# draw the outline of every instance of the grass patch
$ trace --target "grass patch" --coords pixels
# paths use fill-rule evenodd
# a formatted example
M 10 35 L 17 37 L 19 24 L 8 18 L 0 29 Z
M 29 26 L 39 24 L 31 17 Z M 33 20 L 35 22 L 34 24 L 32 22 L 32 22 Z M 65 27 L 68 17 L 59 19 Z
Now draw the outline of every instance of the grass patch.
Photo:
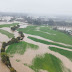
M 72 49 L 72 47 L 66 46 L 59 44 L 50 42 L 43 40 L 39 39 L 29 36 L 28 37 L 28 38 L 34 41 L 38 42 L 49 45 L 53 45 L 60 46 L 60 47 Z
M 62 71 L 63 67 L 63 66 L 60 60 L 54 56 L 50 54 L 47 54 L 47 53 L 43 56 L 37 56 L 33 61 L 33 62 L 31 66 L 28 66 L 33 69 L 35 72 L 39 72 L 40 69 L 45 70 L 47 70 L 49 72 L 64 72 Z
M 15 60 L 18 62 L 20 62 L 20 60 L 18 59 Z
M 21 31 L 25 33 L 35 35 L 40 36 L 44 38 L 49 39 L 54 41 L 63 43 L 68 44 L 70 44 L 71 46 L 72 42 L 72 36 L 66 34 L 62 32 L 55 30 L 54 30 L 50 27 L 48 27 L 44 26 L 46 27 L 36 26 L 29 26 L 25 28 L 21 28 L 17 30 L 20 31 Z M 39 30 L 41 31 L 36 31 L 36 28 L 39 27 L 41 28 Z M 52 34 L 47 34 L 46 32 L 50 33 Z M 54 34 L 56 35 L 51 35 Z
M 60 53 L 60 54 L 65 56 L 71 60 L 72 62 L 72 51 L 69 51 L 61 49 L 54 47 L 49 47 L 50 50 Z
M 22 55 L 23 54 L 24 54 L 27 48 L 35 49 L 39 48 L 37 47 L 39 46 L 32 44 L 22 41 L 23 42 L 16 43 L 11 45 L 7 48 L 6 53 L 13 54 L 17 53 Z
M 0 25 L 0 28 L 5 27 L 9 27 L 14 26 L 20 24 L 18 23 L 13 23 L 11 24 L 6 24 Z
M 9 38 L 13 38 L 14 36 L 14 34 L 10 33 L 7 31 L 0 29 L 0 33 L 1 33 L 9 37 Z

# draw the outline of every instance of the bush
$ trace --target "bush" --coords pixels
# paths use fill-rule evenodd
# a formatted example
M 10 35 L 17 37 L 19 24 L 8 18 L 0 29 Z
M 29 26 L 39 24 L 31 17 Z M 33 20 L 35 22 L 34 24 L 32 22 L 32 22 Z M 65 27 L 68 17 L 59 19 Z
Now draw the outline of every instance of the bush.
M 12 38 L 11 41 L 11 43 L 18 43 L 20 41 L 16 38 Z
M 11 27 L 11 30 L 14 31 L 17 29 L 15 27 Z
M 21 26 L 19 25 L 16 26 L 10 28 L 12 29 L 10 30 L 14 31 Z
M 16 72 L 16 71 L 12 66 L 10 69 L 10 72 Z
M 17 37 L 18 40 L 20 40 L 20 37 Z
M 5 42 L 2 43 L 2 48 L 5 48 L 7 45 L 7 43 Z
M 22 41 L 24 37 L 25 37 L 23 33 L 24 32 L 19 31 L 20 37 L 21 35 L 21 39 Z
M 10 61 L 6 61 L 5 64 L 9 69 L 11 66 Z
M 9 41 L 8 40 L 7 45 L 10 45 L 11 43 L 11 41 Z
M 4 52 L 1 53 L 2 62 L 5 63 L 7 61 L 8 57 L 6 53 Z
M 1 52 L 5 52 L 5 48 L 1 48 Z
M 4 52 L 1 53 L 2 62 L 6 64 L 4 65 L 8 65 L 6 66 L 11 67 L 10 61 L 8 55 Z
M 23 40 L 23 37 L 22 37 L 19 39 Z

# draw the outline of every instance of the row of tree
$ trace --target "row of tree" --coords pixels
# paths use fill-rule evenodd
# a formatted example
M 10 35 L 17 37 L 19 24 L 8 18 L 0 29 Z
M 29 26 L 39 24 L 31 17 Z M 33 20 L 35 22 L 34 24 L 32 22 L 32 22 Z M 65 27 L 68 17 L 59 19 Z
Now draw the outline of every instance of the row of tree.
M 38 25 L 43 25 L 56 26 L 72 26 L 72 22 L 67 22 L 63 20 L 60 21 L 52 19 L 45 19 L 47 20 L 40 18 L 38 18 L 34 19 L 30 17 L 26 18 L 25 18 L 29 24 Z
M 9 57 L 5 51 L 6 46 L 10 45 L 9 44 L 5 42 L 3 42 L 1 50 L 1 59 L 4 64 L 10 69 L 10 72 L 16 72 L 16 71 L 12 66 L 10 62 L 10 61 Z
M 10 62 L 9 57 L 5 51 L 6 46 L 16 43 L 20 42 L 20 40 L 23 40 L 24 36 L 23 32 L 17 32 L 21 35 L 19 37 L 15 38 L 13 38 L 9 41 L 7 43 L 5 42 L 2 43 L 1 54 L 1 59 L 4 64 L 10 69 L 10 72 L 16 72 L 16 71 L 12 66 Z M 16 27 L 20 27 L 18 26 L 13 26 L 17 29 Z

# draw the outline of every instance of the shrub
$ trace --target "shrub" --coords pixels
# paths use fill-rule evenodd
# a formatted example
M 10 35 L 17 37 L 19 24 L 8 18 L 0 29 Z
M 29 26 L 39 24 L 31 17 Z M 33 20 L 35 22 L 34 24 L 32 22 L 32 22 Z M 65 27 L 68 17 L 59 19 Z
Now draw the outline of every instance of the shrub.
M 1 53 L 2 62 L 4 63 L 9 67 L 11 67 L 10 61 L 8 55 L 4 52 Z
M 19 39 L 23 40 L 23 37 L 22 37 Z
M 2 62 L 5 63 L 6 60 L 7 62 L 8 57 L 6 53 L 4 52 L 1 53 Z
M 20 40 L 20 37 L 17 37 L 18 40 Z
M 16 26 L 10 28 L 12 29 L 10 30 L 14 31 L 21 26 L 19 25 Z
M 10 61 L 5 61 L 5 65 L 9 68 L 11 67 L 11 65 Z
M 10 45 L 11 43 L 11 41 L 9 41 L 8 40 L 7 45 Z
M 5 48 L 1 48 L 1 52 L 5 52 Z
M 2 43 L 2 48 L 5 48 L 7 45 L 7 43 L 5 42 Z
M 20 41 L 16 38 L 12 38 L 11 41 L 11 43 L 18 43 Z
M 11 30 L 14 31 L 17 29 L 15 27 L 11 27 Z
M 16 72 L 16 71 L 12 66 L 10 69 L 10 72 Z
M 21 37 L 20 39 L 23 40 L 24 36 L 25 37 L 23 33 L 24 32 L 19 31 L 19 33 Z

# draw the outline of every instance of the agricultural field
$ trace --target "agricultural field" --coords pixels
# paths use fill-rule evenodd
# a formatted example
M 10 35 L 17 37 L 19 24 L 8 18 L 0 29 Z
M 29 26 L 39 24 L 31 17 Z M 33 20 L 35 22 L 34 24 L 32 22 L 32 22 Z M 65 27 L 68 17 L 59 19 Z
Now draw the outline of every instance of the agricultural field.
M 9 38 L 13 38 L 14 36 L 14 34 L 10 33 L 7 31 L 0 29 L 0 33 L 5 35 L 9 37 Z
M 11 24 L 6 24 L 0 25 L 0 28 L 5 27 L 9 27 L 14 26 L 20 24 L 18 23 L 13 23 Z
M 67 48 L 70 49 L 68 48 L 72 49 L 72 47 L 68 46 L 66 46 L 59 44 L 51 42 L 50 42 L 43 40 L 32 37 L 28 36 L 28 38 L 34 41 L 38 42 L 49 45 L 53 45 L 65 48 Z
M 19 32 L 17 31 L 22 31 L 24 35 L 24 39 L 20 41 L 17 43 L 10 44 L 10 45 L 6 47 L 6 52 L 10 58 L 10 61 L 14 69 L 18 72 L 72 72 L 72 36 L 69 35 L 64 33 L 57 30 L 53 30 L 53 28 L 49 26 L 38 26 L 30 25 L 25 28 L 18 28 L 15 32 L 14 34 L 13 32 L 11 33 L 5 30 L 1 29 L 0 28 L 0 33 L 1 33 L 9 37 L 9 38 L 13 38 L 14 36 L 18 37 L 20 35 L 16 34 Z M 10 26 L 4 25 L 5 26 L 0 26 L 1 27 L 5 27 L 10 28 Z M 4 67 L 6 68 L 5 71 L 6 72 L 10 72 L 7 70 L 9 70 L 8 68 Z M 4 72 L 3 68 L 0 68 L 1 71 Z M 0 60 L 0 65 L 4 65 L 1 62 Z M 13 25 L 10 24 L 12 27 L 14 24 Z
M 63 43 L 68 44 L 70 44 L 71 46 L 72 42 L 72 36 L 70 36 L 66 34 L 56 30 L 53 30 L 52 27 L 40 26 L 29 26 L 26 28 L 21 28 L 17 30 L 20 31 L 21 31 L 25 33 L 34 35 L 42 37 L 50 40 Z
M 49 72 L 59 72 L 57 71 L 62 72 L 64 71 L 62 70 L 63 68 L 62 62 L 57 58 L 54 56 L 50 54 L 48 54 L 46 53 L 43 58 L 43 56 L 38 56 L 33 60 L 33 64 L 30 66 L 29 67 L 33 69 L 35 72 L 39 72 L 40 69 L 45 70 Z
M 50 50 L 57 52 L 65 56 L 71 60 L 72 62 L 72 51 L 69 51 L 57 48 L 53 47 L 49 47 Z
M 17 53 L 22 55 L 23 54 L 24 54 L 27 48 L 36 49 L 38 49 L 38 46 L 36 45 L 25 42 L 21 42 L 17 43 L 10 45 L 6 51 L 6 53 L 14 54 Z

